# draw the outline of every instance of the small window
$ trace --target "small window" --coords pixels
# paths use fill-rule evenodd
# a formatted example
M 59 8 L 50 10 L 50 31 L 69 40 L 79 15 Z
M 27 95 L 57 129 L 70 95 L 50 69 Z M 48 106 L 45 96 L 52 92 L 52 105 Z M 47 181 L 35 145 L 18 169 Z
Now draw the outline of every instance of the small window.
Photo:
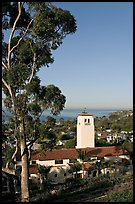
M 64 173 L 64 176 L 66 176 L 66 173 Z
M 33 159 L 32 164 L 36 164 L 36 161 L 34 160 Z
M 86 124 L 87 120 L 87 119 L 85 119 L 84 121 Z
M 55 164 L 63 164 L 63 160 L 55 160 Z
M 54 177 L 57 177 L 57 174 L 55 174 Z
M 90 119 L 88 119 L 88 123 L 90 123 Z

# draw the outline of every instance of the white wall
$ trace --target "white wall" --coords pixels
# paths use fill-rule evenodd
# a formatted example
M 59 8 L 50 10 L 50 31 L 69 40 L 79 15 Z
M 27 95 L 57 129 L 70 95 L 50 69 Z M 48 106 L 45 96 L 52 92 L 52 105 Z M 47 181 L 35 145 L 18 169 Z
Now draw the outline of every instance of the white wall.
M 94 120 L 93 116 L 78 116 L 77 121 L 77 144 L 76 148 L 82 148 L 91 147 L 95 147 L 95 137 L 94 124 Z M 90 121 L 88 124 L 88 120 Z M 85 121 L 86 119 L 86 123 Z

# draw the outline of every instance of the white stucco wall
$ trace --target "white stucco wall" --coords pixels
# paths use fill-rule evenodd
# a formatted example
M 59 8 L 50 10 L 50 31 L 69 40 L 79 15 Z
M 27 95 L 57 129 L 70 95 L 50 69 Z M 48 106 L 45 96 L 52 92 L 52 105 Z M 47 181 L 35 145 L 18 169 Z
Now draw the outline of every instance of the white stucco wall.
M 42 161 L 36 160 L 36 164 L 47 166 L 57 166 L 55 167 L 60 166 L 68 166 L 69 160 L 70 159 L 61 159 L 63 160 L 63 164 L 55 164 L 55 160 L 50 160 Z
M 82 148 L 91 147 L 95 147 L 95 137 L 94 124 L 94 120 L 93 116 L 78 116 L 77 121 L 77 144 L 76 148 Z M 86 123 L 85 121 L 86 119 Z M 89 119 L 89 123 L 88 121 Z

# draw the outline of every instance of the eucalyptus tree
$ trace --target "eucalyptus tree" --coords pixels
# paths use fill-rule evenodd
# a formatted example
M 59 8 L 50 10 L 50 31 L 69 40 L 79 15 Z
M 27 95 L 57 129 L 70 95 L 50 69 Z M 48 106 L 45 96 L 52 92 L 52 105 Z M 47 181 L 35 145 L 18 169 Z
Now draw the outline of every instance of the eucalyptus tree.
M 65 98 L 59 89 L 53 85 L 46 86 L 41 86 L 39 78 L 37 74 L 40 69 L 44 67 L 48 67 L 54 60 L 52 54 L 53 50 L 56 50 L 62 43 L 64 38 L 69 34 L 75 33 L 76 29 L 76 22 L 74 16 L 68 11 L 57 7 L 48 2 L 2 2 L 2 86 L 5 95 L 4 106 L 13 114 L 14 124 L 14 137 L 16 138 L 17 144 L 21 150 L 21 162 L 22 166 L 21 177 L 21 200 L 27 202 L 29 201 L 28 174 L 28 157 L 26 141 L 27 135 L 26 136 L 25 125 L 26 125 L 28 116 L 30 116 L 35 126 L 38 119 L 35 115 L 41 115 L 44 110 L 50 108 L 52 113 L 53 114 L 57 114 L 64 108 Z

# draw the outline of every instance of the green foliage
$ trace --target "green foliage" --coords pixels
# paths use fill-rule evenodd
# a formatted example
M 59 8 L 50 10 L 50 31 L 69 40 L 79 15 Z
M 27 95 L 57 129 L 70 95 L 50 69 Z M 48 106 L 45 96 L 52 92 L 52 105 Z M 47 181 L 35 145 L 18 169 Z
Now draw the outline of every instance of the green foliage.
M 100 146 L 98 147 L 103 146 L 108 146 L 107 141 L 105 138 L 100 138 L 102 139 L 96 139 L 95 144 L 97 147 Z
M 40 177 L 42 181 L 42 183 L 40 183 L 41 189 L 44 190 L 48 191 L 48 188 L 51 188 L 51 184 L 49 179 L 48 178 L 48 174 L 50 171 L 52 166 L 46 166 L 38 165 L 38 170 Z
M 109 128 L 110 123 L 108 118 L 104 116 L 101 118 L 96 117 L 95 120 L 95 129 L 98 130 L 105 130 Z
M 131 141 L 127 139 L 127 140 L 124 141 L 122 145 L 122 148 L 126 150 L 131 154 L 133 154 L 133 142 L 131 142 Z
M 49 117 L 48 115 L 46 124 L 47 128 L 51 128 L 55 126 L 56 124 L 56 119 L 50 116 Z
M 74 17 L 67 11 L 54 7 L 50 3 L 42 2 L 3 2 L 2 5 L 2 60 L 4 65 L 2 66 L 3 90 L 6 96 L 4 103 L 7 109 L 13 113 L 13 119 L 14 125 L 13 130 L 19 128 L 19 125 L 22 120 L 25 127 L 24 135 L 26 135 L 28 140 L 34 140 L 40 137 L 43 132 L 39 119 L 43 111 L 47 109 L 51 109 L 51 113 L 55 115 L 60 113 L 60 112 L 64 107 L 66 99 L 59 89 L 59 88 L 53 85 L 41 86 L 39 77 L 37 76 L 37 72 L 44 66 L 49 66 L 54 60 L 52 55 L 52 51 L 61 45 L 66 35 L 74 33 L 76 30 L 76 23 Z M 50 126 L 54 125 L 54 121 L 49 121 L 48 119 L 46 129 L 43 135 L 50 141 L 45 144 L 52 148 L 56 142 L 56 137 L 53 131 L 49 130 Z M 18 16 L 19 4 L 21 11 L 20 16 Z M 17 22 L 17 16 L 19 17 Z
M 76 22 L 74 18 L 70 13 L 71 12 L 55 7 L 51 3 L 41 2 L 20 2 L 21 14 L 16 25 L 14 22 L 18 14 L 18 2 L 10 2 L 6 3 L 2 2 L 2 34 L 3 38 L 2 47 L 3 45 L 2 54 L 2 59 L 5 64 L 2 68 L 2 77 L 11 88 L 12 92 L 12 96 L 8 93 L 7 86 L 3 85 L 3 90 L 7 98 L 6 97 L 5 105 L 7 108 L 8 106 L 11 112 L 14 106 L 17 110 L 16 114 L 17 113 L 22 115 L 29 111 L 30 112 L 35 115 L 42 111 L 49 108 L 51 109 L 52 114 L 58 114 L 64 107 L 65 101 L 65 96 L 62 95 L 58 87 L 53 85 L 49 85 L 46 87 L 40 85 L 40 80 L 37 75 L 37 73 L 42 66 L 49 66 L 49 64 L 53 62 L 52 51 L 53 49 L 57 49 L 62 43 L 66 35 L 74 33 L 76 30 Z M 5 33 L 5 29 L 11 31 L 13 27 L 13 23 L 15 26 L 9 42 L 6 41 L 4 37 Z M 8 46 L 10 49 L 10 54 L 9 51 Z
M 43 86 L 40 84 L 40 80 L 37 74 L 43 66 L 48 67 L 54 60 L 52 54 L 53 50 L 58 48 L 62 43 L 64 38 L 69 34 L 73 34 L 76 30 L 76 22 L 74 18 L 70 13 L 71 12 L 55 7 L 51 3 L 43 2 L 3 2 L 2 5 L 2 79 L 3 85 L 2 89 L 6 97 L 4 103 L 6 108 L 13 114 L 14 126 L 14 133 L 16 137 L 19 132 L 19 137 L 16 139 L 20 140 L 21 151 L 23 151 L 24 161 L 22 164 L 22 169 L 25 168 L 28 170 L 27 165 L 28 164 L 27 153 L 27 146 L 25 142 L 31 140 L 30 145 L 40 136 L 40 124 L 39 120 L 41 115 L 46 109 L 50 109 L 52 114 L 55 115 L 59 114 L 61 110 L 63 110 L 66 100 L 65 96 L 61 92 L 58 87 L 53 85 Z M 56 141 L 56 137 L 53 131 L 47 130 L 45 134 L 49 142 L 45 144 L 49 146 L 52 149 Z M 28 186 L 22 189 L 22 201 L 27 200 L 29 201 L 29 197 Z M 28 176 L 27 178 L 28 171 L 26 173 L 21 179 L 23 178 L 22 186 L 28 183 Z M 24 193 L 28 195 L 26 199 L 23 195 Z
M 81 150 L 77 150 L 78 154 L 78 158 L 84 162 L 85 161 L 89 161 L 90 160 L 89 156 L 88 156 L 86 151 Z
M 40 175 L 41 173 L 41 175 L 46 177 L 48 174 L 52 166 L 46 166 L 38 165 L 38 170 Z
M 75 138 L 68 140 L 65 144 L 65 148 L 75 148 L 76 142 L 76 138 Z
M 70 136 L 71 135 L 65 134 L 63 135 L 62 135 L 60 139 L 63 140 L 67 140 L 71 139 Z
M 73 174 L 75 171 L 75 178 L 77 178 L 77 172 L 81 170 L 82 168 L 82 164 L 80 162 L 76 161 L 77 162 L 69 163 L 69 167 L 70 167 L 68 171 L 68 172 Z
M 109 202 L 133 202 L 133 189 L 124 189 L 123 191 L 119 192 L 110 193 L 107 197 L 106 200 Z
M 120 132 L 121 130 L 126 131 L 132 131 L 133 129 L 133 115 L 129 113 L 132 113 L 132 111 L 128 110 L 130 111 L 121 111 L 113 112 L 108 116 L 110 117 L 104 117 L 106 116 L 100 117 L 96 117 L 95 120 L 95 129 L 101 131 L 101 130 L 112 129 L 113 131 L 117 131 Z

